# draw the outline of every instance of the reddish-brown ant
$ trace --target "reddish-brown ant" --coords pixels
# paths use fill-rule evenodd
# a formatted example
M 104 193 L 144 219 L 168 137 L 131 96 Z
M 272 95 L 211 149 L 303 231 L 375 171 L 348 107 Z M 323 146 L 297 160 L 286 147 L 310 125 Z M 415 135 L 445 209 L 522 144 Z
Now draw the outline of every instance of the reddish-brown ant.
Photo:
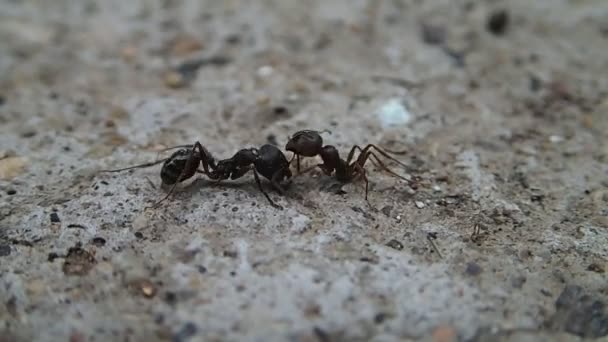
M 160 175 L 163 184 L 172 186 L 167 195 L 154 205 L 155 208 L 172 194 L 177 184 L 194 176 L 197 172 L 207 175 L 210 179 L 219 181 L 227 179 L 237 179 L 243 176 L 249 171 L 253 171 L 256 182 L 260 190 L 274 207 L 281 208 L 279 205 L 275 204 L 263 188 L 260 181 L 258 173 L 268 179 L 274 187 L 282 194 L 284 193 L 281 183 L 292 176 L 287 159 L 279 149 L 271 145 L 264 145 L 259 149 L 255 148 L 241 149 L 233 157 L 217 161 L 200 142 L 196 142 L 192 145 L 182 145 L 169 148 L 181 148 L 169 157 L 158 161 L 143 164 L 115 170 L 104 170 L 100 172 L 118 172 L 132 169 L 148 167 L 163 163 Z M 203 165 L 203 170 L 199 170 L 199 164 Z
M 389 169 L 378 157 L 375 152 L 397 163 L 407 169 L 409 167 L 391 156 L 384 150 L 373 144 L 370 144 L 362 148 L 357 145 L 353 146 L 348 155 L 346 160 L 341 158 L 337 149 L 331 145 L 327 145 L 323 146 L 323 141 L 319 131 L 309 130 L 303 130 L 294 134 L 285 147 L 286 150 L 292 152 L 297 156 L 299 155 L 309 157 L 319 155 L 324 163 L 316 165 L 326 174 L 331 176 L 333 172 L 337 180 L 344 183 L 351 182 L 361 177 L 365 182 L 365 199 L 368 200 L 368 187 L 369 183 L 364 166 L 367 160 L 371 160 L 373 164 L 395 177 L 405 180 L 409 183 L 409 180 Z M 360 152 L 357 158 L 353 161 L 356 151 Z

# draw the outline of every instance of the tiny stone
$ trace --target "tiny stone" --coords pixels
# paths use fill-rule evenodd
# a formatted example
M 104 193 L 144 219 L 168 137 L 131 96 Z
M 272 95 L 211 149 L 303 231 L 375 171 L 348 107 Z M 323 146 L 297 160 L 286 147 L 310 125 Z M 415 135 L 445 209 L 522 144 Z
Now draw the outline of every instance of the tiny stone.
M 10 255 L 11 251 L 11 247 L 9 245 L 5 245 L 3 244 L 1 245 L 0 246 L 0 257 L 6 256 Z
M 473 262 L 468 262 L 466 268 L 465 273 L 468 275 L 475 276 L 479 275 L 482 271 L 482 269 L 477 263 Z
M 389 217 L 390 217 L 390 214 L 393 208 L 392 206 L 386 206 L 381 209 L 381 211 L 382 213 Z
M 140 288 L 142 293 L 145 297 L 149 298 L 153 297 L 156 293 L 156 289 L 154 285 L 150 281 L 146 280 L 143 280 L 140 284 Z
M 438 45 L 443 44 L 446 38 L 446 29 L 440 26 L 429 24 L 421 24 L 421 32 L 422 40 L 426 43 L 430 45 Z
M 55 212 L 54 212 L 50 214 L 50 217 L 51 223 L 57 223 L 61 222 L 61 221 L 57 213 Z
M 587 268 L 588 271 L 596 272 L 597 273 L 604 273 L 604 269 L 599 265 L 595 263 L 591 263 Z
M 425 206 L 424 202 L 419 201 L 415 201 L 415 204 L 417 208 L 421 209 L 425 207 Z
M 272 67 L 270 66 L 261 66 L 257 71 L 258 76 L 261 77 L 266 77 L 270 76 L 273 72 L 274 71 Z
M 395 239 L 392 239 L 386 244 L 387 246 L 397 250 L 401 250 L 404 248 L 403 244 L 399 241 Z
M 497 36 L 503 35 L 506 31 L 508 27 L 509 21 L 509 13 L 505 10 L 499 10 L 490 14 L 486 24 L 486 27 L 488 31 Z
M 98 247 L 101 247 L 105 245 L 106 241 L 104 238 L 100 237 L 94 237 L 91 241 L 92 244 Z
M 196 334 L 198 330 L 197 326 L 193 323 L 192 322 L 188 322 L 174 335 L 172 340 L 176 342 L 178 342 L 187 341 L 188 339 Z
M 385 313 L 379 313 L 374 316 L 374 321 L 376 324 L 380 324 L 387 319 L 387 314 Z

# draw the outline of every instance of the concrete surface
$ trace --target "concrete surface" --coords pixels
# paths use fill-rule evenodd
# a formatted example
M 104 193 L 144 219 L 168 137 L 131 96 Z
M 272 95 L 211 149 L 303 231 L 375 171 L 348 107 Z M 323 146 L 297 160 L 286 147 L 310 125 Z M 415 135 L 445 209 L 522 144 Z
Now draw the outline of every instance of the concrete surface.
M 0 333 L 2 341 L 141 341 L 145 340 L 356 341 L 432 340 L 437 341 L 565 341 L 597 338 L 608 335 L 608 137 L 608 2 L 602 0 L 424 1 L 257 1 L 31 0 L 0 3 L 0 204 Z M 369 166 L 371 207 L 364 202 L 361 182 L 339 187 L 318 172 L 295 178 L 286 196 L 270 194 L 285 210 L 271 208 L 256 187 L 252 175 L 218 184 L 200 179 L 187 184 L 159 210 L 143 210 L 162 196 L 158 167 L 117 174 L 97 174 L 99 169 L 123 167 L 156 159 L 159 148 L 200 140 L 217 158 L 227 158 L 240 148 L 276 141 L 283 148 L 289 134 L 304 128 L 332 130 L 323 138 L 346 154 L 353 144 L 375 143 L 407 153 L 398 157 L 412 168 L 397 171 L 418 181 L 416 189 Z

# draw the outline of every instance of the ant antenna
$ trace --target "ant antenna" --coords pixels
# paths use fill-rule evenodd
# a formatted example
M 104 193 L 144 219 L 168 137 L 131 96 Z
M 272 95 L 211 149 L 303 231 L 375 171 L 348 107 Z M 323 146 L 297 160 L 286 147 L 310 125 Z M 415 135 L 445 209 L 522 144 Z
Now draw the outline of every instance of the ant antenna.
M 119 169 L 105 170 L 101 170 L 98 172 L 105 173 L 119 172 L 133 169 L 150 167 L 164 162 L 170 158 L 165 158 L 163 159 L 152 162 L 142 164 L 128 167 Z

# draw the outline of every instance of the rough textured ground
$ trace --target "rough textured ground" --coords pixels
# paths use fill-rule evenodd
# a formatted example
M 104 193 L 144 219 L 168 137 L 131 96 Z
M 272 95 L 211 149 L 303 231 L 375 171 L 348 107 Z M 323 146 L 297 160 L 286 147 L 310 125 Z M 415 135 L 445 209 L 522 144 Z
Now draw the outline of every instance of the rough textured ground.
M 608 335 L 608 54 L 608 2 L 602 0 L 424 1 L 129 1 L 2 1 L 0 13 L 0 335 L 7 341 L 174 340 L 331 341 L 335 340 L 552 341 L 602 337 Z M 398 157 L 411 167 L 408 171 L 392 168 L 417 181 L 414 187 L 369 167 L 371 207 L 364 201 L 362 183 L 346 185 L 340 192 L 331 179 L 316 172 L 295 179 L 286 196 L 271 195 L 285 210 L 272 208 L 255 186 L 252 175 L 218 184 L 199 179 L 188 184 L 159 210 L 143 210 L 165 194 L 160 188 L 159 166 L 120 174 L 100 174 L 96 171 L 154 160 L 160 148 L 200 140 L 217 158 L 227 158 L 240 148 L 276 141 L 282 149 L 290 133 L 307 128 L 332 130 L 323 139 L 346 153 L 353 144 L 375 143 L 407 153 Z M 398 115 L 382 116 L 388 102 Z

